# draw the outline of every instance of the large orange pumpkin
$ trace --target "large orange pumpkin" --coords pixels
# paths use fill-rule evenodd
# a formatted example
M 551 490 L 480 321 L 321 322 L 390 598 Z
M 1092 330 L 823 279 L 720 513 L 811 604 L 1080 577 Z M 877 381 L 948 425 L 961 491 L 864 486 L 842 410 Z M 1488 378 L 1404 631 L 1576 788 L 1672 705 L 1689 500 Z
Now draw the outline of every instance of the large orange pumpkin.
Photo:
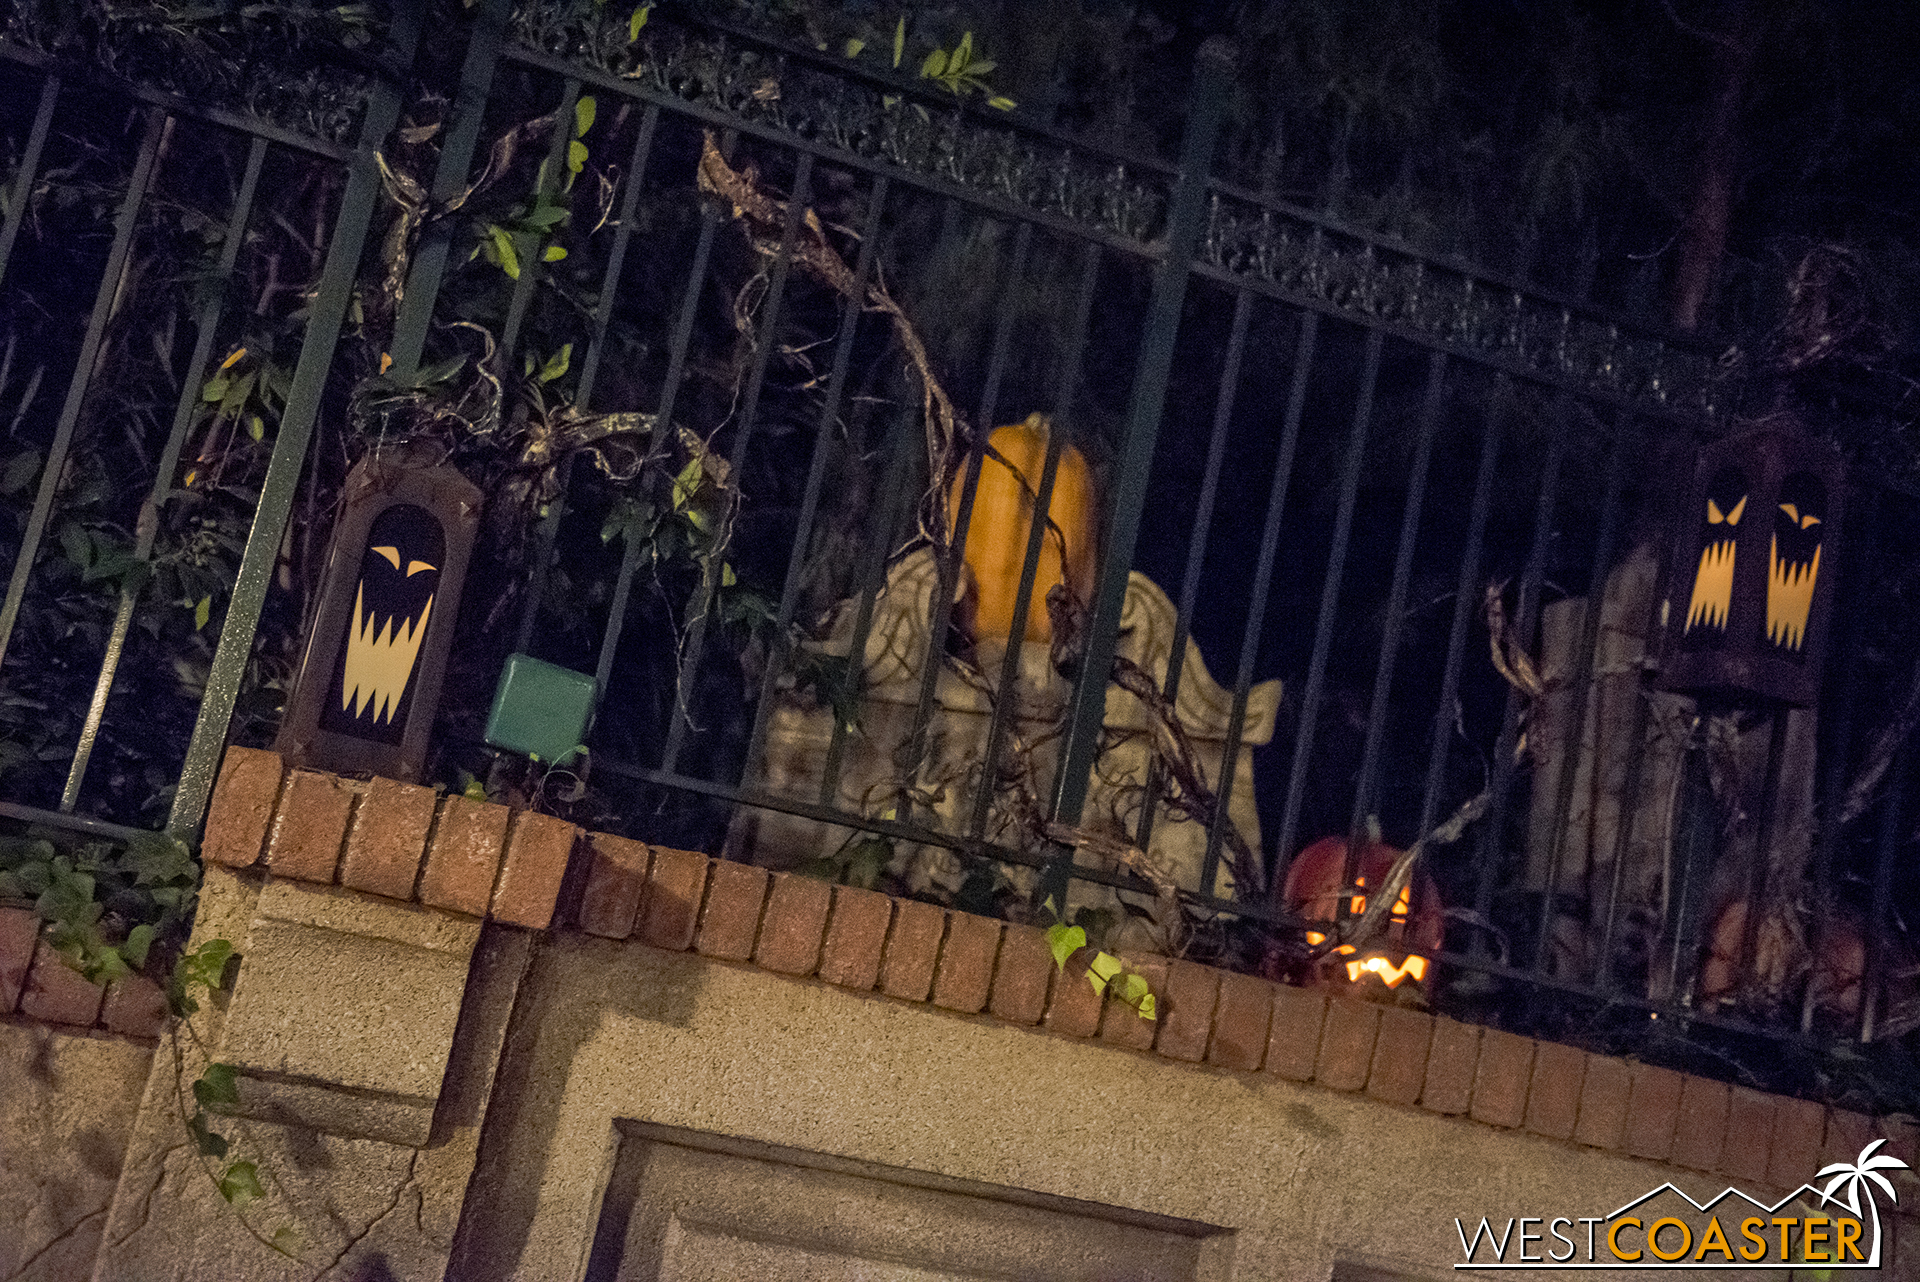
M 1416 866 L 1410 885 L 1402 890 L 1390 916 L 1384 942 L 1361 952 L 1352 944 L 1341 944 L 1322 964 L 1321 979 L 1358 984 L 1377 979 L 1391 989 L 1408 977 L 1425 980 L 1431 955 L 1441 949 L 1444 921 L 1438 888 L 1429 874 Z M 1347 839 L 1327 836 L 1309 845 L 1290 863 L 1282 894 L 1293 911 L 1307 921 L 1332 923 L 1338 919 L 1342 900 L 1350 895 L 1349 912 L 1356 916 L 1367 910 L 1366 886 L 1382 883 L 1402 852 L 1377 841 L 1368 843 L 1359 855 L 1351 887 L 1346 879 Z M 1305 938 L 1311 946 L 1324 942 L 1327 934 L 1309 929 Z M 1417 912 L 1412 909 L 1415 895 L 1420 905 Z
M 1049 421 L 1036 411 L 1023 422 L 994 429 L 988 442 L 1001 459 L 988 455 L 983 460 L 963 553 L 977 592 L 974 615 L 976 636 L 1010 636 L 1016 598 L 1048 446 Z M 1093 589 L 1096 506 L 1090 469 L 1083 455 L 1071 445 L 1061 450 L 1048 512 L 1066 542 L 1066 562 L 1076 594 L 1085 602 Z M 1049 532 L 1044 536 L 1024 631 L 1025 641 L 1046 642 L 1052 638 L 1045 602 L 1048 590 L 1063 581 L 1061 539 Z M 953 482 L 949 509 L 958 513 L 965 480 L 964 474 Z

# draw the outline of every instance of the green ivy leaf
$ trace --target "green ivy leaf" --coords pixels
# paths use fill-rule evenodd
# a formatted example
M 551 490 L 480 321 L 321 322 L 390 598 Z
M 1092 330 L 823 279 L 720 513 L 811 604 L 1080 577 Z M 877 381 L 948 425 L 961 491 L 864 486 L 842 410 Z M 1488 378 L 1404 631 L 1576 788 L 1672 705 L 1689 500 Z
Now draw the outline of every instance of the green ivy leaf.
M 230 1064 L 213 1064 L 208 1066 L 199 1079 L 194 1082 L 192 1088 L 196 1103 L 203 1109 L 214 1112 L 230 1109 L 238 1105 L 239 1097 L 237 1092 L 236 1069 Z
M 570 210 L 566 205 L 541 202 L 531 210 L 516 217 L 514 221 L 516 226 L 537 231 L 546 231 L 567 221 L 570 217 Z
M 228 1166 L 219 1179 L 219 1189 L 222 1196 L 228 1203 L 238 1208 L 265 1196 L 265 1191 L 258 1177 L 256 1164 L 250 1161 L 239 1161 Z
M 684 511 L 697 493 L 704 478 L 703 466 L 700 457 L 696 455 L 691 458 L 676 477 L 672 489 L 672 502 L 675 511 Z
M 584 143 L 577 140 L 569 141 L 567 163 L 569 171 L 574 174 L 581 173 L 589 157 L 589 150 Z
M 1046 935 L 1049 947 L 1058 969 L 1064 972 L 1066 963 L 1073 953 L 1087 944 L 1086 933 L 1079 927 L 1057 923 L 1047 929 Z
M 931 52 L 923 63 L 920 73 L 921 78 L 938 79 L 945 73 L 947 65 L 947 55 L 944 50 L 937 48 Z
M 567 343 L 541 366 L 537 377 L 539 382 L 543 384 L 552 382 L 568 373 L 573 344 Z
M 234 951 L 231 943 L 223 938 L 204 942 L 199 948 L 182 956 L 176 968 L 176 974 L 183 985 L 203 987 L 210 991 L 217 990 L 223 982 L 225 968 Z
M 152 944 L 156 936 L 156 930 L 151 924 L 143 923 L 131 928 L 126 940 L 120 947 L 120 951 L 129 965 L 136 969 L 144 968 Z
M 847 850 L 846 879 L 849 886 L 865 889 L 873 889 L 894 857 L 894 849 L 890 840 L 870 834 L 852 844 Z
M 597 102 L 593 96 L 582 96 L 576 101 L 574 109 L 576 138 L 586 135 L 596 119 Z
M 647 23 L 651 8 L 651 4 L 644 4 L 635 9 L 629 20 L 628 33 L 629 42 L 637 40 L 640 32 Z
M 464 368 L 467 358 L 465 354 L 457 354 L 449 359 L 420 368 L 416 373 L 412 381 L 412 388 L 423 388 L 447 381 Z
M 53 862 L 50 883 L 36 902 L 36 913 L 46 921 L 67 924 L 89 924 L 98 919 L 103 907 L 94 902 L 95 879 L 90 875 L 72 871 L 69 861 L 62 859 Z
M 897 21 L 896 28 L 893 39 L 892 60 L 892 65 L 896 70 L 900 65 L 904 52 L 907 31 L 905 17 L 901 16 Z
M 556 245 L 545 247 L 542 256 L 544 262 L 556 262 L 566 259 L 568 251 L 564 247 Z
M 1009 111 L 1015 108 L 1017 104 L 1012 98 L 1001 95 L 996 95 L 987 99 L 987 105 L 996 109 L 1004 111 Z
M 0 473 L 0 493 L 13 494 L 23 490 L 40 471 L 41 456 L 37 450 L 29 449 L 9 459 Z
M 188 1121 L 188 1129 L 196 1144 L 196 1149 L 200 1155 L 218 1159 L 226 1157 L 229 1147 L 228 1142 L 223 1136 L 209 1128 L 205 1114 L 197 1111 Z
M 196 632 L 203 630 L 207 625 L 210 619 L 211 605 L 211 598 L 209 594 L 200 598 L 194 607 L 194 623 Z
M 509 278 L 517 280 L 520 274 L 519 257 L 513 243 L 512 234 L 496 224 L 488 224 L 487 234 L 499 265 Z
M 845 47 L 845 56 L 850 59 L 856 59 L 867 43 L 864 39 L 858 37 L 848 38 Z

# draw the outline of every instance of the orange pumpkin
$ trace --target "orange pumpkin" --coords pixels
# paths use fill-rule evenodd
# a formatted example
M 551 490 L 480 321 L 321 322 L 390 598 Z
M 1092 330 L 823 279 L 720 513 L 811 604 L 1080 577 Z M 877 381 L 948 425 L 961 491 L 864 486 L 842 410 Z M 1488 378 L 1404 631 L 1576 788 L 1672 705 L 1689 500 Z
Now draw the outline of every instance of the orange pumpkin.
M 1787 990 L 1801 947 L 1779 915 L 1764 912 L 1755 930 L 1752 959 L 1743 971 L 1741 961 L 1745 948 L 1748 906 L 1744 899 L 1729 903 L 1715 919 L 1699 981 L 1700 998 L 1710 1007 L 1736 995 L 1743 974 L 1754 975 L 1762 992 L 1777 996 Z M 1853 1019 L 1859 1015 L 1866 964 L 1866 945 L 1855 923 L 1842 919 L 1830 924 L 1810 973 L 1816 1009 Z
M 1008 637 L 1012 631 L 1014 608 L 1048 445 L 1049 421 L 1036 411 L 1023 422 L 994 429 L 988 442 L 1001 459 L 988 455 L 983 460 L 963 553 L 977 592 L 974 618 L 976 636 Z M 1074 592 L 1085 602 L 1092 590 L 1096 507 L 1090 469 L 1082 453 L 1069 445 L 1060 454 L 1048 512 L 1064 539 Z M 1049 642 L 1052 630 L 1045 603 L 1048 589 L 1063 582 L 1061 536 L 1044 535 L 1024 631 L 1026 641 Z M 958 513 L 965 481 L 964 472 L 952 485 L 949 510 Z
M 1376 979 L 1391 989 L 1408 977 L 1424 981 L 1432 955 L 1441 949 L 1444 922 L 1437 884 L 1425 870 L 1416 867 L 1410 885 L 1402 890 L 1389 918 L 1384 946 L 1371 946 L 1362 954 L 1353 944 L 1342 944 L 1322 962 L 1322 981 L 1360 984 Z M 1352 886 L 1346 880 L 1347 839 L 1327 836 L 1309 845 L 1291 862 L 1282 892 L 1293 912 L 1309 921 L 1332 923 L 1338 919 L 1341 899 L 1350 896 L 1349 912 L 1357 917 L 1367 908 L 1366 886 L 1383 882 L 1402 852 L 1379 842 L 1369 842 L 1358 857 Z M 1310 946 L 1324 943 L 1328 934 L 1310 929 L 1305 936 Z M 1417 894 L 1420 909 L 1413 911 L 1413 900 Z

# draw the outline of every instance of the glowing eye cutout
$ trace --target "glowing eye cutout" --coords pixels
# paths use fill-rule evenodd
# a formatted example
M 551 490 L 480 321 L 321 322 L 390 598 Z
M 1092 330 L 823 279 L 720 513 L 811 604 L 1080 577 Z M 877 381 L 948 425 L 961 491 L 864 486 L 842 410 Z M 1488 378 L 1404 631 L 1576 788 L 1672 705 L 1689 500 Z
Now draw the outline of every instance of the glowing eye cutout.
M 400 567 L 399 553 L 396 546 L 381 546 L 370 549 L 385 558 L 397 571 Z
M 1800 522 L 1800 515 L 1795 505 L 1791 503 L 1781 503 L 1780 510 L 1786 514 L 1796 524 Z
M 1801 517 L 1799 523 L 1803 530 L 1821 522 L 1819 517 L 1809 514 Z
M 406 572 L 408 577 L 424 571 L 432 571 L 438 568 L 426 562 L 418 560 L 411 560 L 408 565 Z M 398 569 L 396 556 L 395 561 Z
M 1728 512 L 1723 514 L 1713 499 L 1708 499 L 1708 519 L 1710 524 L 1722 524 L 1737 525 L 1743 515 L 1746 498 L 1744 495 Z

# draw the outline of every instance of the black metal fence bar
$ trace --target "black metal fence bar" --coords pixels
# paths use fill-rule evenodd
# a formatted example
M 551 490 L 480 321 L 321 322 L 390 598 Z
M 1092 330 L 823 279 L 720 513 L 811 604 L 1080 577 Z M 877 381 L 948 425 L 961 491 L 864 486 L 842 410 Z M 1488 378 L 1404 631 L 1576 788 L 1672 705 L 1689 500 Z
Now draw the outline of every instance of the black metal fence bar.
M 1908 777 L 1915 759 L 1910 739 L 1897 750 L 1882 806 L 1881 824 L 1875 863 L 1870 914 L 1865 939 L 1865 966 L 1861 981 L 1859 1041 L 1872 1041 L 1877 1025 L 1885 1018 L 1885 1002 L 1882 995 L 1890 965 L 1888 934 L 1891 923 L 1891 893 L 1894 864 L 1902 838 Z M 1757 921 L 1756 901 L 1749 900 L 1748 923 Z M 1820 962 L 1816 954 L 1816 979 Z
M 886 443 L 887 469 L 880 489 L 876 517 L 863 548 L 862 562 L 857 572 L 858 601 L 847 654 L 850 665 L 863 666 L 877 598 L 884 584 L 886 555 L 903 509 L 908 508 L 908 480 L 914 473 L 911 456 L 914 445 L 918 406 L 911 397 L 903 395 Z M 822 805 L 831 804 L 837 796 L 850 728 L 836 715 L 822 774 L 819 796 Z
M 1206 545 L 1212 524 L 1231 419 L 1239 388 L 1241 367 L 1254 297 L 1242 290 L 1236 294 L 1233 318 L 1216 393 L 1215 407 L 1194 525 L 1189 539 L 1167 669 L 1161 692 L 1169 707 L 1176 707 Z M 1155 812 L 1166 780 L 1158 756 L 1150 760 L 1139 820 L 1134 837 L 1135 847 L 1149 850 Z M 1204 868 L 1198 890 L 1211 894 L 1214 889 L 1213 874 Z
M 1009 720 L 1015 714 L 1017 702 L 1016 684 L 1040 555 L 1051 526 L 1049 514 L 1059 466 L 1072 417 L 1101 252 L 1098 245 L 1089 244 L 1083 251 L 1082 275 L 1053 396 L 1054 429 L 1049 432 L 1045 459 L 1036 494 L 1005 652 L 999 674 L 980 783 L 976 792 L 968 832 L 977 838 L 983 835 L 996 785 L 1000 755 Z M 1067 571 L 1070 558 L 1065 547 L 1060 548 L 1063 571 Z
M 468 42 L 451 119 L 428 196 L 433 209 L 443 210 L 466 189 L 512 0 L 483 0 Z M 451 248 L 455 220 L 446 216 L 428 220 L 412 257 L 389 348 L 392 364 L 389 373 L 396 383 L 409 383 L 417 372 Z
M 1839 821 L 1848 791 L 1848 754 L 1860 690 L 1860 664 L 1844 661 L 1836 665 L 1835 698 L 1830 704 L 1823 701 L 1822 714 L 1827 719 L 1829 744 L 1820 781 L 1820 813 L 1823 818 L 1815 834 L 1813 884 L 1821 888 L 1808 940 L 1813 957 L 1821 957 L 1834 940 L 1834 877 L 1842 826 Z M 1853 539 L 1837 586 L 1857 584 L 1876 564 L 1885 493 L 1876 487 L 1856 489 L 1848 505 L 1849 525 L 1862 533 Z M 1857 612 L 1835 612 L 1839 623 L 1834 649 L 1840 655 L 1857 655 L 1863 623 Z M 1799 1025 L 1803 1034 L 1812 1032 L 1818 987 L 1810 982 L 1803 996 Z
M 229 110 L 107 76 L 92 76 L 73 72 L 63 63 L 56 68 L 55 60 L 39 52 L 0 39 L 0 63 L 11 62 L 53 75 L 61 81 L 63 88 L 83 86 L 114 97 L 158 108 L 174 118 L 193 119 L 255 137 L 327 160 L 344 161 L 352 155 L 351 150 L 329 140 L 287 128 L 253 114 Z
M 719 219 L 718 211 L 710 205 L 702 210 L 700 231 L 669 347 L 669 358 L 649 454 L 656 455 L 665 449 L 685 365 Z M 536 537 L 535 575 L 516 640 L 516 649 L 523 652 L 529 648 L 559 528 L 567 485 L 563 477 L 557 496 Z M 623 560 L 596 667 L 596 692 L 602 692 L 623 630 L 632 577 L 639 565 L 639 550 L 631 540 L 623 551 Z M 728 134 L 721 142 L 722 153 L 730 153 L 734 139 Z
M 1630 725 L 1620 816 L 1614 842 L 1599 954 L 1603 964 L 1594 984 L 1598 994 L 1609 994 L 1615 985 L 1611 961 L 1619 923 L 1620 903 L 1624 875 L 1642 791 L 1647 734 L 1652 715 L 1651 700 L 1644 688 L 1636 687 L 1636 699 Z M 1651 593 L 1641 623 L 1641 634 L 1648 649 L 1641 659 L 1641 676 L 1652 667 L 1652 651 L 1656 643 L 1663 604 L 1660 592 Z M 1664 583 L 1671 539 L 1662 536 L 1657 544 L 1655 584 Z
M 1570 393 L 1562 391 L 1555 396 L 1547 455 L 1542 470 L 1529 555 L 1523 574 L 1510 637 L 1531 637 L 1539 620 L 1541 588 L 1547 552 L 1552 536 L 1559 472 L 1565 453 L 1572 414 Z M 1526 698 L 1518 689 L 1509 689 L 1503 727 L 1496 743 L 1488 809 L 1478 844 L 1474 913 L 1480 921 L 1489 921 L 1494 884 L 1499 868 L 1508 799 L 1517 768 L 1517 750 Z
M 619 285 L 632 239 L 640 192 L 644 183 L 660 113 L 657 106 L 650 104 L 644 108 L 630 155 L 613 240 L 592 313 L 590 336 L 585 352 L 576 397 L 577 408 L 583 412 L 591 410 L 600 366 L 604 356 L 608 330 Z
M 1316 353 L 1320 319 L 1318 312 L 1303 312 L 1299 318 L 1289 395 L 1270 487 L 1260 547 L 1252 582 L 1250 611 L 1244 630 L 1236 672 L 1233 708 L 1237 711 L 1228 724 L 1232 751 L 1223 750 L 1222 780 L 1215 793 L 1222 798 L 1231 797 L 1226 765 L 1237 753 L 1237 742 L 1263 629 L 1282 521 L 1289 492 L 1308 388 Z M 1283 825 L 1274 862 L 1269 900 L 1276 900 L 1293 838 Z M 1208 895 L 1214 891 L 1218 860 L 1218 841 L 1209 834 L 1209 854 L 1203 867 L 1201 886 Z
M 1350 845 L 1358 845 L 1372 811 L 1381 756 L 1391 708 L 1390 699 L 1405 621 L 1405 604 L 1426 493 L 1431 456 L 1444 398 L 1448 356 L 1435 350 L 1429 353 L 1417 442 L 1409 472 L 1408 491 L 1386 610 L 1381 648 L 1376 665 L 1366 734 L 1349 825 Z
M 1590 702 L 1596 697 L 1593 691 L 1597 649 L 1600 643 L 1608 574 L 1615 558 L 1621 498 L 1629 451 L 1635 437 L 1631 421 L 1615 424 L 1598 530 L 1588 581 L 1590 585 L 1573 669 L 1569 676 L 1570 701 L 1564 742 L 1566 746 L 1554 784 L 1554 800 L 1536 937 L 1540 941 L 1534 961 L 1535 970 L 1545 971 L 1549 956 L 1549 929 L 1554 913 L 1567 827 Z
M 1478 605 L 1480 568 L 1503 435 L 1512 410 L 1512 388 L 1507 374 L 1495 374 L 1481 439 L 1474 492 L 1470 505 L 1465 547 L 1454 594 L 1454 606 L 1440 691 L 1432 723 L 1428 765 L 1416 835 L 1423 839 L 1436 823 L 1457 718 L 1456 711 L 1468 629 Z
M 278 552 L 285 531 L 370 225 L 382 193 L 376 153 L 397 122 L 402 104 L 396 87 L 383 79 L 371 97 L 362 125 L 359 144 L 347 169 L 347 181 L 265 477 L 168 820 L 168 831 L 183 837 L 198 831 L 210 796 Z M 389 49 L 401 66 L 411 66 L 423 19 L 418 4 L 398 3 L 389 33 Z
M 1385 335 L 1378 328 L 1367 331 L 1363 370 L 1345 449 L 1345 461 L 1327 565 L 1316 617 L 1315 635 L 1300 707 L 1300 722 L 1296 732 L 1282 828 L 1283 833 L 1297 832 L 1335 625 L 1361 476 L 1363 471 Z M 1346 882 L 1351 883 L 1359 851 L 1348 849 Z M 1230 781 L 1229 769 L 1223 767 L 1223 782 Z
M 46 809 L 9 801 L 0 801 L 0 816 L 23 823 L 88 834 L 124 843 L 128 843 L 150 837 L 152 831 L 113 823 L 86 815 Z
M 41 543 L 59 490 L 86 395 L 95 372 L 115 297 L 119 292 L 137 229 L 139 217 L 161 150 L 168 117 L 156 107 L 147 109 L 143 137 L 115 221 L 114 236 L 69 385 L 48 450 L 35 500 L 21 539 L 4 602 L 0 602 L 0 665 L 3 665 Z
M 38 179 L 41 156 L 63 83 L 58 75 L 48 74 L 43 79 L 40 95 L 12 187 L 8 194 L 6 219 L 0 226 L 0 282 L 4 282 L 6 271 L 18 233 L 26 218 L 30 196 Z
M 1052 208 L 1017 199 L 989 187 L 975 186 L 923 168 L 912 167 L 886 155 L 869 154 L 831 141 L 830 132 L 800 133 L 751 114 L 694 101 L 659 86 L 658 77 L 639 79 L 620 76 L 524 47 L 508 47 L 501 56 L 511 61 L 561 75 L 575 76 L 598 90 L 649 102 L 702 125 L 773 143 L 783 149 L 877 176 L 885 175 L 899 187 L 913 188 L 940 197 L 956 199 L 978 209 L 1076 238 L 1098 240 L 1105 248 L 1140 258 L 1152 257 L 1155 249 L 1145 240 Z M 956 107 L 937 98 L 924 102 L 931 113 L 951 113 Z M 890 89 L 889 96 L 925 98 L 925 90 L 910 84 L 904 91 Z M 1063 153 L 1072 148 L 1056 140 Z
M 778 343 L 780 320 L 792 258 L 807 200 L 813 157 L 802 155 L 798 160 L 794 182 L 759 321 L 753 358 L 739 412 L 739 422 L 728 460 L 729 475 L 739 476 L 754 433 L 767 366 Z M 681 693 L 677 714 L 672 718 L 662 757 L 662 769 L 673 770 L 691 723 L 685 701 L 704 657 L 710 622 L 722 581 L 723 561 L 717 554 L 707 561 L 693 617 L 688 621 L 688 632 L 676 687 Z M 659 431 L 670 431 L 663 419 Z
M 746 778 L 759 766 L 777 693 L 777 684 L 790 656 L 790 633 L 799 605 L 805 560 L 813 535 L 834 434 L 844 396 L 855 340 L 876 257 L 882 216 L 885 212 L 889 185 L 884 177 L 870 182 L 866 209 L 861 222 L 861 246 L 854 273 L 853 296 L 842 300 L 833 361 L 816 426 L 816 434 L 785 573 L 766 666 L 743 761 Z M 603 647 L 601 684 L 604 688 L 611 647 Z M 631 575 L 623 561 L 623 584 L 630 583 Z
M 947 647 L 961 557 L 949 554 L 938 567 L 938 594 L 932 604 L 927 650 L 922 659 L 920 687 L 906 747 L 908 787 L 917 788 L 925 759 L 939 677 Z M 1017 310 L 1004 295 L 997 317 L 988 370 L 982 392 L 975 436 L 969 447 L 959 502 L 952 512 L 952 547 L 964 552 L 971 527 L 974 505 L 1010 348 Z M 1016 223 L 1015 240 L 1003 288 L 1009 296 L 1024 276 L 1032 239 L 1032 224 L 1023 220 Z M 1097 246 L 1088 251 L 1097 256 Z
M 1204 196 L 1232 70 L 1231 54 L 1223 44 L 1208 42 L 1198 58 L 1179 171 L 1168 213 L 1165 255 L 1156 268 L 1128 410 L 1119 445 L 1113 495 L 1101 545 L 1103 560 L 1097 579 L 1084 656 L 1072 699 L 1068 732 L 1052 792 L 1053 818 L 1069 825 L 1079 822 L 1104 724 L 1106 689 L 1129 575 L 1184 302 L 1204 218 Z
M 1341 300 L 1329 299 L 1302 286 L 1281 283 L 1203 260 L 1192 265 L 1196 276 L 1230 286 L 1247 288 L 1280 302 L 1383 331 L 1390 336 L 1422 348 L 1437 348 L 1453 356 L 1535 384 L 1563 390 L 1608 407 L 1637 413 L 1681 427 L 1694 429 L 1720 411 L 1717 403 L 1704 407 L 1643 398 L 1604 384 L 1596 388 L 1582 379 L 1517 355 L 1511 348 L 1491 341 L 1471 342 L 1447 328 L 1428 328 L 1403 320 L 1397 312 L 1358 314 Z
M 219 323 L 247 227 L 268 147 L 267 140 L 256 135 L 251 141 L 246 166 L 227 221 L 214 288 L 210 289 L 197 317 L 195 346 L 181 384 L 170 433 L 156 466 L 153 483 L 138 518 L 133 556 L 138 562 L 148 562 L 159 529 L 160 507 L 169 494 L 211 357 Z M 77 802 L 129 632 L 138 595 L 135 589 L 123 588 L 83 726 L 75 749 L 59 805 L 61 812 L 72 812 Z
M 544 271 L 545 265 L 537 255 L 520 264 L 501 337 L 499 359 L 503 368 L 511 370 L 514 357 L 518 354 L 520 331 L 532 300 L 535 287 Z M 545 164 L 541 171 L 545 182 L 562 183 L 569 143 L 574 137 L 574 111 L 580 96 L 581 82 L 577 76 L 567 76 L 564 82 L 560 103 L 554 114 L 554 123 Z

